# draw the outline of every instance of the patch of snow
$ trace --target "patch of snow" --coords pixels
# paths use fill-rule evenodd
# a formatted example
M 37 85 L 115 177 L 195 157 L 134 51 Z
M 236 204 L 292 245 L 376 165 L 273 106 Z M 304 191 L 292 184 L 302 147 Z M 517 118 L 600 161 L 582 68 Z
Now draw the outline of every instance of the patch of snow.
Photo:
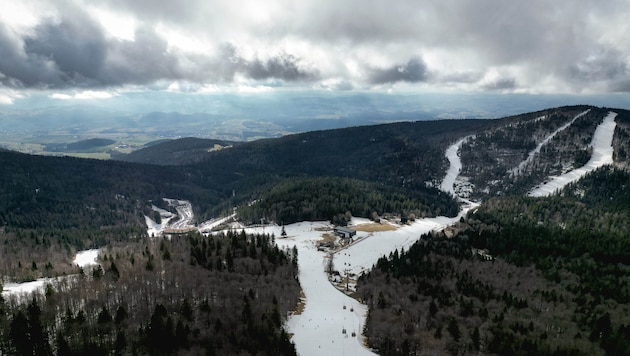
M 179 219 L 168 226 L 172 229 L 185 229 L 194 227 L 191 223 L 194 215 L 193 214 L 192 206 L 190 202 L 185 200 L 181 200 L 171 199 L 164 198 L 165 201 L 169 203 L 169 205 L 175 207 L 178 214 Z
M 47 284 L 50 284 L 55 280 L 50 278 L 41 278 L 34 281 L 27 282 L 21 283 L 7 283 L 3 285 L 2 297 L 5 298 L 12 296 L 26 296 L 32 293 L 37 292 L 43 292 Z
M 538 122 L 546 119 L 549 117 L 547 115 L 543 115 L 543 116 L 538 117 L 533 120 L 534 122 Z
M 78 251 L 73 262 L 73 263 L 82 268 L 88 266 L 98 265 L 97 258 L 98 258 L 99 250 L 97 249 L 89 249 L 91 250 Z
M 78 275 L 69 275 L 55 278 L 40 278 L 36 280 L 22 283 L 7 283 L 3 285 L 2 296 L 5 298 L 16 297 L 18 301 L 27 301 L 29 296 L 33 293 L 44 293 L 46 286 L 50 284 L 54 286 L 63 281 L 73 281 Z M 99 250 L 97 249 L 89 249 L 91 250 L 78 251 L 72 263 L 82 268 L 99 265 L 97 261 Z
M 617 114 L 610 111 L 601 124 L 596 129 L 591 144 L 593 148 L 593 152 L 589 161 L 584 166 L 566 173 L 559 176 L 551 176 L 549 181 L 531 190 L 527 195 L 534 197 L 548 196 L 561 189 L 568 184 L 578 180 L 586 174 L 604 165 L 613 163 L 613 152 L 612 141 L 614 132 L 616 125 L 615 118 Z
M 214 228 L 229 221 L 230 220 L 235 218 L 236 214 L 235 213 L 225 217 L 221 218 L 217 218 L 201 223 L 198 228 L 198 231 L 202 233 L 208 233 Z
M 231 220 L 236 217 L 236 212 L 226 217 L 211 219 L 200 224 L 196 227 L 192 223 L 194 215 L 191 203 L 185 200 L 172 199 L 168 198 L 163 198 L 169 205 L 175 208 L 177 215 L 152 205 L 152 209 L 160 213 L 161 221 L 159 224 L 148 216 L 145 215 L 145 222 L 147 226 L 147 236 L 162 236 L 166 230 L 180 230 L 195 229 L 201 233 L 208 233 L 214 228 Z M 242 225 L 233 222 L 232 228 L 242 228 Z
M 164 221 L 163 220 L 161 224 L 159 224 L 147 216 L 145 214 L 145 222 L 147 225 L 147 235 L 150 236 L 161 236 L 164 230 L 166 229 L 168 221 Z

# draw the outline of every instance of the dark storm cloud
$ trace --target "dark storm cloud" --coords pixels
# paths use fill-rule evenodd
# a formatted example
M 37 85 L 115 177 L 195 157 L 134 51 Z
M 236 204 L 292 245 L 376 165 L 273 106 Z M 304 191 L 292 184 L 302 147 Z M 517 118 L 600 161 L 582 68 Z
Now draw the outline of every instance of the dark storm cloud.
M 592 54 L 586 58 L 571 66 L 569 72 L 574 79 L 591 81 L 610 80 L 616 80 L 624 78 L 630 79 L 630 70 L 629 65 L 624 55 L 617 51 L 611 50 L 604 50 L 597 53 Z
M 63 75 L 48 58 L 39 55 L 24 53 L 20 41 L 9 29 L 4 26 L 0 25 L 0 57 L 0 80 L 5 86 L 17 88 L 23 87 L 56 85 L 63 82 Z
M 226 43 L 221 46 L 220 54 L 215 57 L 205 59 L 205 70 L 208 72 L 208 76 L 215 80 L 230 82 L 238 72 L 248 78 L 256 80 L 278 79 L 290 82 L 316 78 L 319 75 L 315 69 L 305 68 L 301 68 L 298 58 L 292 55 L 284 53 L 265 59 L 256 57 L 252 59 L 247 59 L 240 55 L 235 45 L 230 43 Z M 204 59 L 200 59 L 201 63 Z
M 609 86 L 610 91 L 619 93 L 622 92 L 626 93 L 630 93 L 630 78 L 625 78 L 621 80 L 615 81 Z
M 272 78 L 280 79 L 288 81 L 294 81 L 306 79 L 313 77 L 316 74 L 303 71 L 300 69 L 294 56 L 285 54 L 271 58 L 265 61 L 258 59 L 244 63 L 244 69 L 250 78 L 258 80 Z
M 46 88 L 53 89 L 102 87 L 132 85 L 145 85 L 161 81 L 185 80 L 192 82 L 210 82 L 229 83 L 239 74 L 246 78 L 257 80 L 277 79 L 285 81 L 298 81 L 317 77 L 316 69 L 302 69 L 299 58 L 286 52 L 275 56 L 244 58 L 237 53 L 236 46 L 231 44 L 223 45 L 219 53 L 213 56 L 185 53 L 170 49 L 166 40 L 152 26 L 142 25 L 136 29 L 134 41 L 119 40 L 105 35 L 105 31 L 96 20 L 83 10 L 69 3 L 65 3 L 61 18 L 42 22 L 26 35 L 20 37 L 0 22 L 0 85 L 16 88 Z
M 149 84 L 158 80 L 171 80 L 182 79 L 184 75 L 178 59 L 172 54 L 167 51 L 168 47 L 166 41 L 151 29 L 142 26 L 135 32 L 135 41 L 111 41 L 108 45 L 108 58 L 102 72 L 98 76 L 99 81 L 105 85 L 144 84 Z
M 427 66 L 420 58 L 413 58 L 403 65 L 395 65 L 391 67 L 382 69 L 371 69 L 369 77 L 372 84 L 383 84 L 401 82 L 406 82 L 413 83 L 422 82 L 427 79 Z
M 108 85 L 142 84 L 165 78 L 177 78 L 175 59 L 166 53 L 166 43 L 152 32 L 138 31 L 136 42 L 106 40 L 102 29 L 84 15 L 70 18 L 66 16 L 59 22 L 48 22 L 38 25 L 31 35 L 23 39 L 23 45 L 11 44 L 0 30 L 0 44 L 7 54 L 0 63 L 0 72 L 12 80 L 11 86 L 56 88 L 87 87 L 96 87 Z
M 516 80 L 513 78 L 500 78 L 498 79 L 482 85 L 482 88 L 486 90 L 504 90 L 515 89 L 517 86 Z
M 336 88 L 342 82 L 345 88 L 368 88 L 385 84 L 401 83 L 469 90 L 579 91 L 597 81 L 599 90 L 625 91 L 630 80 L 630 47 L 625 37 L 630 2 L 585 0 L 578 5 L 570 0 L 537 0 L 525 1 L 483 0 L 476 1 L 406 0 L 391 2 L 376 0 L 349 0 L 338 2 L 276 0 L 208 1 L 177 2 L 169 0 L 57 0 L 45 6 L 35 2 L 29 3 L 33 10 L 54 8 L 56 12 L 48 17 L 41 11 L 36 25 L 20 32 L 0 22 L 0 83 L 11 88 L 45 88 L 108 87 L 182 81 L 207 84 L 229 84 L 237 80 L 291 82 L 313 88 Z M 134 42 L 113 37 L 101 11 L 133 20 L 136 32 Z M 488 83 L 484 73 L 502 73 L 500 79 Z M 211 55 L 191 47 L 197 43 Z M 176 42 L 188 35 L 191 41 Z
M 33 36 L 25 39 L 24 44 L 25 54 L 29 57 L 44 58 L 52 62 L 61 79 L 69 84 L 96 84 L 105 61 L 106 51 L 106 42 L 101 30 L 90 21 L 85 20 L 85 17 L 69 18 L 59 24 L 45 23 L 37 27 Z
M 105 64 L 107 45 L 102 28 L 83 9 L 68 2 L 60 2 L 60 9 L 63 13 L 63 18 L 59 21 L 50 17 L 44 20 L 27 33 L 20 35 L 8 28 L 0 25 L 0 46 L 3 54 L 0 63 L 0 71 L 5 77 L 4 83 L 9 86 L 18 87 L 60 88 L 78 86 L 88 87 L 98 85 L 100 81 L 98 76 Z

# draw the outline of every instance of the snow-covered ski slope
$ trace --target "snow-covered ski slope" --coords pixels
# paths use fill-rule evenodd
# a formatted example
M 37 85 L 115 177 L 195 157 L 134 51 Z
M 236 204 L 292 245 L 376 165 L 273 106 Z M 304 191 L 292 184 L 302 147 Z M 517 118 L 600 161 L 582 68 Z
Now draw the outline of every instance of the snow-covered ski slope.
M 554 137 L 560 132 L 564 130 L 570 126 L 579 118 L 587 114 L 591 110 L 589 109 L 577 115 L 571 120 L 562 126 L 546 137 L 539 143 L 535 149 L 528 153 L 528 157 L 524 161 L 519 164 L 519 166 L 513 169 L 512 172 L 518 174 L 525 168 L 525 166 L 531 162 L 535 156 L 537 154 L 541 151 L 542 147 L 550 141 Z
M 362 333 L 368 310 L 367 306 L 348 296 L 331 284 L 325 271 L 328 259 L 326 252 L 318 251 L 317 244 L 322 238 L 323 229 L 329 231 L 333 227 L 327 222 L 303 222 L 285 226 L 287 237 L 275 239 L 280 248 L 291 248 L 296 245 L 298 252 L 299 274 L 300 283 L 305 297 L 303 311 L 299 314 L 294 314 L 289 317 L 285 326 L 288 332 L 293 334 L 292 339 L 296 346 L 298 354 L 302 356 L 317 355 L 375 355 L 372 351 L 367 348 Z M 269 226 L 246 229 L 247 233 L 273 233 L 279 237 L 282 229 L 277 226 Z
M 583 166 L 577 169 L 568 172 L 559 176 L 553 176 L 549 177 L 549 181 L 538 186 L 531 190 L 528 195 L 534 197 L 548 196 L 560 190 L 568 184 L 578 180 L 586 174 L 604 165 L 613 163 L 613 152 L 612 141 L 616 125 L 615 118 L 617 114 L 610 111 L 601 124 L 596 129 L 591 144 L 593 151 L 590 160 Z
M 462 145 L 469 137 L 464 137 L 449 147 L 446 151 L 446 156 L 448 160 L 450 165 L 446 175 L 441 184 L 440 189 L 445 192 L 449 193 L 454 196 L 456 196 L 455 186 L 455 182 L 458 176 L 461 171 L 462 166 L 461 161 L 459 157 L 458 152 Z
M 304 310 L 299 314 L 290 315 L 286 325 L 287 331 L 293 335 L 292 340 L 295 344 L 299 355 L 303 356 L 314 355 L 374 355 L 366 346 L 362 333 L 367 314 L 367 306 L 348 296 L 330 283 L 326 270 L 329 259 L 327 252 L 318 250 L 318 244 L 322 239 L 322 234 L 326 229 L 329 233 L 333 226 L 327 222 L 302 222 L 285 226 L 287 238 L 279 238 L 282 228 L 277 226 L 256 227 L 245 229 L 249 233 L 275 233 L 277 244 L 282 248 L 291 248 L 295 245 L 298 249 L 299 279 L 305 298 Z M 346 273 L 358 275 L 371 269 L 379 258 L 396 250 L 407 249 L 424 233 L 443 228 L 455 222 L 469 210 L 468 206 L 456 218 L 443 217 L 420 219 L 409 225 L 399 226 L 395 230 L 369 233 L 359 231 L 356 237 L 356 242 L 334 254 L 333 259 L 334 267 L 344 278 Z M 367 219 L 352 218 L 351 226 L 369 223 Z

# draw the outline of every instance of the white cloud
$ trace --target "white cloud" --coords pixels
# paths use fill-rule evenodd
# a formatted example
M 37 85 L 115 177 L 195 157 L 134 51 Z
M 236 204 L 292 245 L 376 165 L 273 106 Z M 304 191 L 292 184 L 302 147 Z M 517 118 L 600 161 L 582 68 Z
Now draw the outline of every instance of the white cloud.
M 130 41 L 135 41 L 135 33 L 137 26 L 137 20 L 131 15 L 118 12 L 114 12 L 106 9 L 94 7 L 88 7 L 89 10 L 100 23 L 108 33 L 118 39 Z
M 30 0 L 5 0 L 0 18 L 0 72 L 6 76 L 0 83 L 15 89 L 87 90 L 100 91 L 178 82 L 181 87 L 169 89 L 190 92 L 240 87 L 239 77 L 245 77 L 247 87 L 268 86 L 268 81 L 275 81 L 284 86 L 336 90 L 361 89 L 388 90 L 394 86 L 422 90 L 453 90 L 553 93 L 599 92 L 630 91 L 630 44 L 625 35 L 629 31 L 630 2 L 585 0 L 578 6 L 572 0 L 515 2 L 499 0 L 458 1 L 426 0 L 419 6 L 415 0 L 401 0 L 393 4 L 375 0 L 351 0 L 336 2 L 275 0 L 189 1 L 184 4 L 167 0 L 73 0 L 46 2 Z M 77 94 L 63 94 L 75 99 Z
M 108 99 L 113 97 L 117 95 L 117 94 L 104 91 L 96 91 L 88 90 L 86 91 L 78 92 L 74 94 L 60 93 L 54 93 L 49 95 L 50 99 L 65 100 L 85 100 Z
M 243 93 L 258 93 L 274 91 L 272 87 L 262 85 L 254 86 L 242 85 L 237 86 L 237 91 Z
M 8 105 L 13 104 L 14 100 L 14 98 L 8 95 L 1 93 L 0 94 L 0 104 L 4 105 Z
M 25 97 L 25 95 L 15 90 L 3 87 L 4 86 L 0 85 L 0 105 L 11 105 L 14 103 L 16 99 L 21 99 Z M 1 73 L 0 74 L 0 81 L 1 81 L 3 77 Z
M 168 85 L 166 89 L 167 92 L 176 93 L 197 93 L 201 94 L 212 93 L 220 92 L 225 90 L 216 85 L 212 84 L 204 84 L 185 82 L 176 81 Z

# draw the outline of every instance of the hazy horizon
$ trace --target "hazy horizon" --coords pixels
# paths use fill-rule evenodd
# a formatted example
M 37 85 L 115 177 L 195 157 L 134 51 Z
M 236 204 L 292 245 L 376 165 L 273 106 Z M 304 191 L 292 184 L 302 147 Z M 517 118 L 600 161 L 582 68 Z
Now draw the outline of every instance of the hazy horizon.
M 169 1 L 57 0 L 49 2 L 6 0 L 0 18 L 0 130 L 4 136 L 22 134 L 31 141 L 32 131 L 74 135 L 101 132 L 110 125 L 112 133 L 138 134 L 138 121 L 154 134 L 169 135 L 164 119 L 151 127 L 150 117 L 173 117 L 172 137 L 187 133 L 208 138 L 225 130 L 240 130 L 235 138 L 269 137 L 311 129 L 332 128 L 394 121 L 461 118 L 494 118 L 560 106 L 582 104 L 630 109 L 630 44 L 626 39 L 630 2 L 567 1 L 508 2 L 496 0 L 470 1 L 399 1 L 393 4 L 380 1 L 346 1 L 339 3 L 305 0 L 298 4 L 287 0 L 257 1 L 190 1 L 184 6 Z M 200 121 L 185 130 L 177 130 L 177 118 Z

